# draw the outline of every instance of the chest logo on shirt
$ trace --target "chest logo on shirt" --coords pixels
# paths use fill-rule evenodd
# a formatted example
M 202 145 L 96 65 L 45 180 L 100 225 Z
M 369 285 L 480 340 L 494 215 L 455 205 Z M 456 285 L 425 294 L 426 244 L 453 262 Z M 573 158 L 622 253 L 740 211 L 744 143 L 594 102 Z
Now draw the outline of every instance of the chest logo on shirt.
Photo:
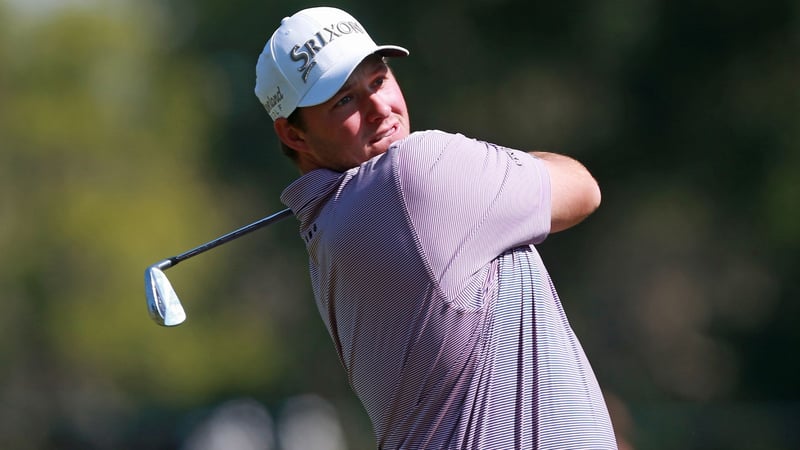
M 306 244 L 309 244 L 313 238 L 313 237 L 316 233 L 318 228 L 316 223 L 315 223 L 310 226 L 308 230 L 304 233 L 303 238 Z
M 504 150 L 510 158 L 517 166 L 521 166 L 523 165 L 515 151 L 514 151 L 510 149 L 504 149 Z

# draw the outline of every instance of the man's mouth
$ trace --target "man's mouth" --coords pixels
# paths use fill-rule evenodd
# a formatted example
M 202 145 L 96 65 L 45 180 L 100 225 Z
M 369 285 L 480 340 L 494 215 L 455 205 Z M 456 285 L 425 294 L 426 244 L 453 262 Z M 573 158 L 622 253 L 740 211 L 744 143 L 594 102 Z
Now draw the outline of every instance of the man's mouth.
M 370 142 L 370 144 L 374 144 L 382 140 L 390 137 L 396 133 L 398 129 L 398 125 L 396 124 L 389 128 L 378 133 L 376 133 L 375 137 Z

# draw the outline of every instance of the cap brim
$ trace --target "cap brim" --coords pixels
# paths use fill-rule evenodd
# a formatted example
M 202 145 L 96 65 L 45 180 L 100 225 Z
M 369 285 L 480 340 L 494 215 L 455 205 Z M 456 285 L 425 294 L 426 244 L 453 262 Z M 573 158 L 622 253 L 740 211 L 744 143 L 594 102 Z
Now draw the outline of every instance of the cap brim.
M 409 51 L 403 47 L 392 45 L 382 45 L 377 47 L 377 50 L 374 52 L 383 56 L 394 57 L 404 57 L 409 55 Z
M 364 59 L 373 54 L 390 57 L 404 57 L 409 55 L 409 51 L 403 47 L 391 45 L 381 45 L 360 53 L 351 54 L 349 58 L 345 58 L 339 61 L 322 75 L 299 101 L 297 107 L 303 107 L 314 106 L 325 102 L 334 96 L 342 87 L 353 72 Z

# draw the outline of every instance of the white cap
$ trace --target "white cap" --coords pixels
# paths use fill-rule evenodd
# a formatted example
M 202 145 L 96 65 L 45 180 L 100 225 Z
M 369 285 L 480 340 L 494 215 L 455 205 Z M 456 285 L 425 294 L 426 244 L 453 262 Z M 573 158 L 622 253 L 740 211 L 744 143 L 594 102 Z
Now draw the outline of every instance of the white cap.
M 407 56 L 409 52 L 404 47 L 385 45 L 379 46 L 373 41 L 359 22 L 349 14 L 339 9 L 327 7 L 318 7 L 303 10 L 282 20 L 280 26 L 267 42 L 257 61 L 255 93 L 273 120 L 282 117 L 287 117 L 298 107 L 312 106 L 323 103 L 336 94 L 363 59 L 374 53 L 386 56 Z

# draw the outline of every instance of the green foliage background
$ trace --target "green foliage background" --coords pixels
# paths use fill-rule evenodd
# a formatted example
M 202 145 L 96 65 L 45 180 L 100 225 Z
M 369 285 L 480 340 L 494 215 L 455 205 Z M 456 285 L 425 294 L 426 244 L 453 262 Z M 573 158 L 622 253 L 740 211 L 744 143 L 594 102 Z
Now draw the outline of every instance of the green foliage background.
M 269 119 L 253 95 L 255 59 L 281 18 L 313 3 L 281 1 L 0 1 L 0 398 L 0 448 L 177 448 L 205 412 L 231 398 L 251 397 L 277 413 L 287 397 L 312 391 L 335 405 L 351 448 L 373 447 L 369 424 L 349 390 L 307 287 L 305 252 L 292 219 L 227 245 L 168 272 L 190 315 L 186 324 L 174 329 L 158 328 L 147 317 L 141 280 L 145 267 L 282 208 L 277 196 L 297 173 L 278 151 Z M 604 193 L 602 209 L 575 230 L 552 236 L 541 248 L 574 326 L 606 391 L 622 447 L 646 449 L 788 449 L 800 446 L 800 391 L 797 380 L 800 209 L 800 4 L 790 0 L 751 2 L 639 0 L 599 1 L 408 1 L 390 6 L 352 0 L 332 3 L 355 14 L 377 41 L 405 45 L 413 55 L 393 64 L 405 92 L 415 129 L 442 128 L 522 149 L 542 149 L 571 154 L 596 174 Z

